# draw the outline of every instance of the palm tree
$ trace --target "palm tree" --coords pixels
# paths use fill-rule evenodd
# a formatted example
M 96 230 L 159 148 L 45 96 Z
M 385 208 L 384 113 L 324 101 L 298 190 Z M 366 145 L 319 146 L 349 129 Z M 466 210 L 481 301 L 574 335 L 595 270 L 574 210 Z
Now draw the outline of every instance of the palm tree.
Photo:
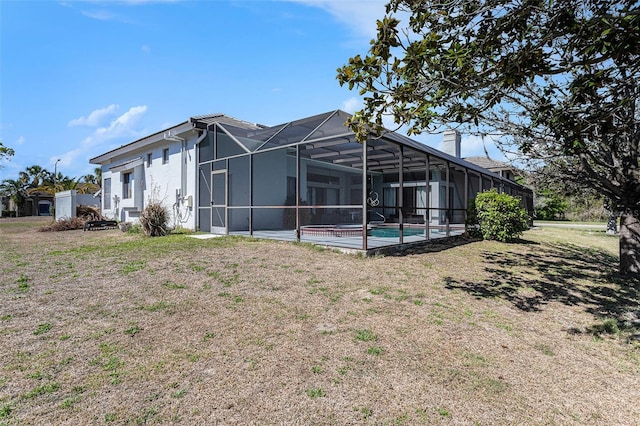
M 90 184 L 97 185 L 99 190 L 100 186 L 101 188 L 102 178 L 102 168 L 97 166 L 94 170 L 94 172 L 86 175 L 82 178 L 85 183 Z
M 96 182 L 101 188 L 102 182 L 102 167 L 98 167 L 94 168 L 94 174 L 96 177 Z
M 52 193 L 70 190 L 75 190 L 78 194 L 96 193 L 99 189 L 99 185 L 91 181 L 91 177 L 87 182 L 87 176 L 93 176 L 89 175 L 78 178 L 71 178 L 58 173 L 55 180 L 55 186 L 52 182 L 48 188 L 45 186 L 44 190 Z
M 10 197 L 13 202 L 15 206 L 16 217 L 17 216 L 24 212 L 24 206 L 27 196 L 28 196 L 26 190 L 24 183 L 20 179 L 15 180 L 11 179 L 4 179 L 0 184 L 0 194 Z
M 33 166 L 26 167 L 25 171 L 19 172 L 19 179 L 23 181 L 28 187 L 32 188 L 36 188 L 47 183 L 47 181 L 51 181 L 53 177 L 51 173 L 42 167 L 38 165 L 31 165 Z

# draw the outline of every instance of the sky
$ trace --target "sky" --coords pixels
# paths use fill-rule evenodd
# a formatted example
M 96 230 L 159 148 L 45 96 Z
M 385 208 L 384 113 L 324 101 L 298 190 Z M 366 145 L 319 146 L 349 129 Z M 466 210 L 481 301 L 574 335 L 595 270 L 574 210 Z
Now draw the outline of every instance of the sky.
M 352 113 L 362 107 L 361 96 L 336 82 L 337 70 L 353 56 L 367 53 L 370 40 L 375 37 L 376 20 L 384 16 L 385 0 L 210 0 L 192 1 L 170 0 L 85 0 L 69 1 L 0 0 L 0 142 L 16 151 L 14 157 L 0 165 L 0 179 L 15 179 L 20 171 L 35 164 L 70 177 L 79 177 L 92 172 L 96 166 L 89 163 L 89 159 L 122 145 L 188 120 L 191 116 L 220 113 L 254 123 L 274 125 L 338 109 Z M 463 135 L 462 156 L 484 155 L 483 143 L 479 138 Z M 441 135 L 421 135 L 412 139 L 439 148 Z M 502 155 L 492 146 L 488 146 L 491 158 L 501 159 Z

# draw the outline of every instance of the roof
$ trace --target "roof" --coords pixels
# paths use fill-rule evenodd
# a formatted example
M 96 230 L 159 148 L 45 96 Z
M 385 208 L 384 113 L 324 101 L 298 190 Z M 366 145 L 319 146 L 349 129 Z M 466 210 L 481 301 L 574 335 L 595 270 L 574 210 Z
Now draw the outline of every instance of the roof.
M 351 115 L 341 110 L 336 110 L 269 127 L 264 126 L 258 129 L 239 128 L 232 125 L 226 125 L 214 119 L 230 135 L 241 145 L 253 152 L 288 146 L 302 145 L 300 156 L 344 166 L 358 168 L 362 167 L 362 146 L 355 138 L 355 133 L 344 124 Z M 381 172 L 397 167 L 400 156 L 398 144 L 412 150 L 405 150 L 403 167 L 407 170 L 423 170 L 426 165 L 425 153 L 430 156 L 431 164 L 447 164 L 499 179 L 503 179 L 487 169 L 440 151 L 395 132 L 389 131 L 380 137 L 367 140 L 367 170 Z
M 218 131 L 223 131 L 234 140 L 246 152 L 256 152 L 300 145 L 300 153 L 302 157 L 354 168 L 362 168 L 362 145 L 356 140 L 353 132 L 345 123 L 351 115 L 339 109 L 274 126 L 265 126 L 236 119 L 220 113 L 193 117 L 186 122 L 129 144 L 91 160 L 99 163 L 121 153 L 114 153 L 120 149 L 122 153 L 130 152 L 149 143 L 164 139 L 164 132 L 186 132 L 193 129 L 214 130 L 213 125 L 218 125 Z M 455 169 L 472 172 L 501 180 L 506 180 L 487 167 L 469 160 L 476 158 L 461 159 L 440 151 L 395 132 L 388 131 L 379 137 L 370 138 L 367 142 L 367 171 L 380 172 L 396 169 L 402 156 L 403 168 L 408 171 L 423 171 L 427 165 L 443 166 L 448 165 Z M 509 164 L 491 160 L 497 167 L 492 170 L 513 169 Z M 125 148 L 136 144 L 141 144 L 130 149 Z
M 140 157 L 133 159 L 125 162 L 117 166 L 112 167 L 109 169 L 113 172 L 117 172 L 125 170 L 132 169 L 135 167 L 143 164 L 143 159 Z
M 465 161 L 472 163 L 488 170 L 516 170 L 517 168 L 508 163 L 491 159 L 491 158 L 484 156 L 476 156 L 464 158 Z
M 210 125 L 216 122 L 221 124 L 225 124 L 230 125 L 241 128 L 255 130 L 268 127 L 266 126 L 241 120 L 228 116 L 222 113 L 216 113 L 214 114 L 203 115 L 195 116 L 191 117 L 189 121 L 193 123 L 196 128 L 205 128 Z
M 118 155 L 127 153 L 163 139 L 166 133 L 175 135 L 182 132 L 196 128 L 203 129 L 215 122 L 223 123 L 246 129 L 261 129 L 263 126 L 234 118 L 221 113 L 216 113 L 212 114 L 202 115 L 192 117 L 188 120 L 146 136 L 142 138 L 126 144 L 90 159 L 90 164 L 100 164 L 108 159 Z

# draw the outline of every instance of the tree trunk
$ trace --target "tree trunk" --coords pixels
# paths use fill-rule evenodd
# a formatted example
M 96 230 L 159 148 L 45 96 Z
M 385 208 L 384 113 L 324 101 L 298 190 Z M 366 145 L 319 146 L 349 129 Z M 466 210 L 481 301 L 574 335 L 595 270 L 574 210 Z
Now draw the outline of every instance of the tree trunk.
M 640 219 L 638 216 L 639 211 L 626 211 L 621 214 L 620 219 L 619 247 L 620 255 L 620 274 L 640 277 Z

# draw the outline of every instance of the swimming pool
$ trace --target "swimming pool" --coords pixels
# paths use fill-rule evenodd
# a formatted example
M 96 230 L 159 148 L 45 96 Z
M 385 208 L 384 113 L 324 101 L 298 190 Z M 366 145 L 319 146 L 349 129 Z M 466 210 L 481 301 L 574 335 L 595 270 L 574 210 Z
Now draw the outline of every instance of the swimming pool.
M 368 231 L 368 236 L 374 237 L 385 238 L 399 238 L 400 233 L 398 228 L 382 227 L 372 228 L 372 229 Z M 425 235 L 425 230 L 417 228 L 403 228 L 403 235 L 404 237 L 421 235 Z

